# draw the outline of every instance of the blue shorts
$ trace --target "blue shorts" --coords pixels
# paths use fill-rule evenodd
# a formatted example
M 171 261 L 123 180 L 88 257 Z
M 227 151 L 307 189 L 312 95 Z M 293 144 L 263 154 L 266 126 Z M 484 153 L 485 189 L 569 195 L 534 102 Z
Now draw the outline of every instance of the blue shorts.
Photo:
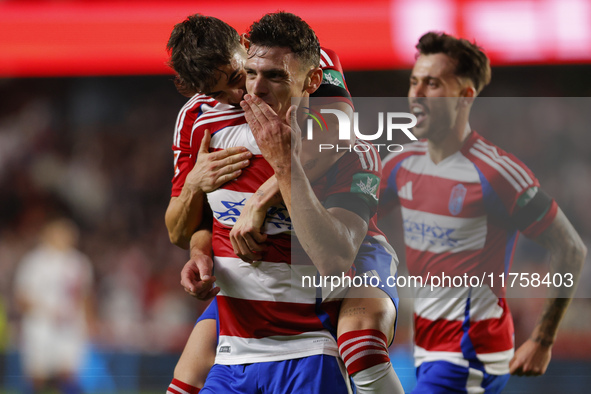
M 225 365 L 215 364 L 210 370 L 200 394 L 212 393 L 239 394 L 261 394 L 268 393 L 277 394 L 300 393 L 320 394 L 333 393 L 348 393 L 348 386 L 344 372 L 344 366 L 340 365 L 336 357 L 325 355 L 316 355 L 297 359 L 290 360 L 239 365 Z
M 510 375 L 492 375 L 477 369 L 461 366 L 445 361 L 435 361 L 431 362 L 424 362 L 416 370 L 417 384 L 412 394 L 422 394 L 455 393 L 482 392 L 486 394 L 492 394 L 501 393 L 509 379 Z M 476 388 L 484 389 L 484 391 L 475 391 Z
M 395 283 L 392 279 L 388 280 L 392 275 L 392 265 L 397 265 L 398 261 L 396 256 L 391 254 L 382 244 L 378 243 L 375 240 L 370 244 L 365 243 L 361 245 L 354 263 L 355 271 L 355 275 L 361 277 L 365 274 L 377 278 L 369 282 L 372 286 L 377 284 L 377 288 L 385 292 L 390 298 L 395 306 L 396 312 L 395 331 L 397 322 L 398 314 L 399 299 Z M 389 281 L 392 286 L 387 285 Z
M 396 256 L 387 251 L 383 245 L 374 241 L 371 243 L 363 243 L 360 247 L 354 263 L 356 277 L 366 275 L 375 277 L 379 279 L 377 287 L 386 293 L 391 299 L 395 305 L 396 309 L 398 310 L 399 299 L 395 283 L 392 279 L 388 280 L 392 275 L 392 266 L 398 263 Z M 375 285 L 376 283 L 372 281 L 371 284 Z M 387 285 L 389 281 L 392 286 Z

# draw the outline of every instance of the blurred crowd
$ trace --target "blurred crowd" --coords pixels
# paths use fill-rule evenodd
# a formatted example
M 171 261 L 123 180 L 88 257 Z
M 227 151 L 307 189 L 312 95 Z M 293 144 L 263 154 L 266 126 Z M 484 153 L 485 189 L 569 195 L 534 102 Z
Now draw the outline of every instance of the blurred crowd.
M 170 193 L 170 180 L 173 172 L 171 144 L 176 115 L 186 99 L 177 93 L 169 76 L 154 77 L 74 78 L 0 80 L 0 348 L 13 351 L 18 346 L 23 312 L 15 300 L 15 274 L 25 255 L 38 244 L 41 228 L 54 217 L 68 217 L 77 225 L 80 235 L 77 249 L 87 256 L 92 266 L 90 336 L 96 346 L 117 351 L 160 353 L 180 351 L 203 305 L 186 294 L 179 284 L 180 269 L 187 260 L 188 253 L 170 244 L 163 220 Z M 499 113 L 481 112 L 472 124 L 485 137 L 518 156 L 536 173 L 546 191 L 556 198 L 589 247 L 591 243 L 591 153 L 591 135 L 587 129 L 584 109 L 591 101 L 583 98 L 576 102 L 539 101 L 526 108 L 534 114 L 527 122 L 511 118 L 512 129 L 503 125 L 503 106 L 498 106 Z M 580 346 L 573 350 L 573 337 L 591 342 L 591 274 L 587 265 L 578 294 L 561 328 L 556 356 L 589 357 L 591 349 Z M 404 79 L 392 89 L 384 90 L 384 81 L 367 72 L 347 75 L 351 93 L 369 96 L 404 96 L 408 85 Z M 510 299 L 517 331 L 516 341 L 520 342 L 535 322 L 531 320 L 541 306 L 540 298 Z M 545 256 L 534 244 L 519 243 L 514 272 L 544 271 Z M 541 297 L 540 289 L 524 289 L 518 297 Z M 407 330 L 399 325 L 398 344 L 410 341 Z M 549 96 L 568 96 L 570 91 L 554 91 Z M 399 237 L 393 241 L 403 258 L 402 245 Z M 515 95 L 501 89 L 494 92 L 501 97 Z M 513 108 L 521 102 L 502 101 Z M 531 84 L 534 93 L 537 85 Z
M 171 140 L 176 113 L 184 101 L 167 77 L 153 81 L 149 78 L 130 79 L 0 80 L 0 230 L 0 298 L 6 320 L 2 343 L 17 346 L 21 313 L 14 302 L 14 274 L 19 262 L 37 244 L 41 229 L 51 219 L 62 216 L 71 218 L 80 228 L 79 250 L 88 256 L 94 269 L 92 288 L 93 317 L 91 330 L 93 341 L 100 346 L 129 351 L 152 352 L 176 351 L 181 349 L 198 313 L 195 300 L 185 294 L 179 284 L 179 272 L 189 254 L 169 243 L 163 219 L 169 196 L 172 171 Z

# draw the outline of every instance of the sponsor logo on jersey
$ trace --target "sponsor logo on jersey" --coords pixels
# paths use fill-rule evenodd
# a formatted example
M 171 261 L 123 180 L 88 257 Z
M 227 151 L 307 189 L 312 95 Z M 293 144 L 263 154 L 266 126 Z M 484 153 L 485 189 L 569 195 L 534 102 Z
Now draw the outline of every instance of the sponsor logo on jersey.
M 280 206 L 274 206 L 270 208 L 267 212 L 266 219 L 266 223 L 279 229 L 287 230 L 291 231 L 292 229 L 291 219 L 288 211 L 285 204 L 281 204 Z
M 451 237 L 456 228 L 448 228 L 440 226 L 436 224 L 431 225 L 426 223 L 416 222 L 405 218 L 403 225 L 404 225 L 405 236 L 407 244 L 412 243 L 424 243 L 426 242 L 431 245 L 453 247 L 458 246 L 459 240 Z
M 364 173 L 358 173 L 353 176 L 353 182 L 351 188 L 351 193 L 358 193 L 370 196 L 374 201 L 378 201 L 377 195 L 377 191 L 379 187 L 380 182 L 379 177 L 374 174 Z
M 458 184 L 452 188 L 448 205 L 448 208 L 451 214 L 455 216 L 461 212 L 466 194 L 467 190 L 465 186 L 461 184 Z
M 226 353 L 230 354 L 231 352 L 231 346 L 221 346 L 219 349 L 218 353 Z
M 238 202 L 230 201 L 221 201 L 222 205 L 228 210 L 224 211 L 213 211 L 219 221 L 225 221 L 229 220 L 236 224 L 237 219 L 240 215 L 241 209 L 244 205 L 246 198 L 245 198 Z

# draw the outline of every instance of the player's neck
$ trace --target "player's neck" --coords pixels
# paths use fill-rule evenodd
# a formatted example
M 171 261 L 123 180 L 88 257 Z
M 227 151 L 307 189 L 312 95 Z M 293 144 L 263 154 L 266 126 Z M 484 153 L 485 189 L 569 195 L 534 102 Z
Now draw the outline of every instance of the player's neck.
M 451 130 L 442 140 L 435 140 L 429 139 L 428 144 L 428 150 L 429 156 L 434 163 L 437 164 L 459 151 L 470 134 L 471 129 L 467 121 L 453 130 Z

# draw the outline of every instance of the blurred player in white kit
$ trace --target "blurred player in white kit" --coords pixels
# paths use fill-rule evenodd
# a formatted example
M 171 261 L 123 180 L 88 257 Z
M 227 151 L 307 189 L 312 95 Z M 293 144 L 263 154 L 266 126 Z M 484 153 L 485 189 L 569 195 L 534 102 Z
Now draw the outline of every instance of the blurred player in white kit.
M 34 391 L 41 391 L 55 384 L 63 393 L 74 393 L 81 392 L 75 378 L 77 370 L 83 359 L 88 336 L 87 313 L 93 280 L 92 266 L 88 258 L 76 249 L 78 238 L 78 229 L 74 223 L 66 219 L 58 219 L 49 222 L 42 231 L 40 244 L 23 258 L 17 269 L 15 280 L 15 290 L 17 303 L 22 314 L 21 333 L 21 355 L 25 374 L 32 380 Z

